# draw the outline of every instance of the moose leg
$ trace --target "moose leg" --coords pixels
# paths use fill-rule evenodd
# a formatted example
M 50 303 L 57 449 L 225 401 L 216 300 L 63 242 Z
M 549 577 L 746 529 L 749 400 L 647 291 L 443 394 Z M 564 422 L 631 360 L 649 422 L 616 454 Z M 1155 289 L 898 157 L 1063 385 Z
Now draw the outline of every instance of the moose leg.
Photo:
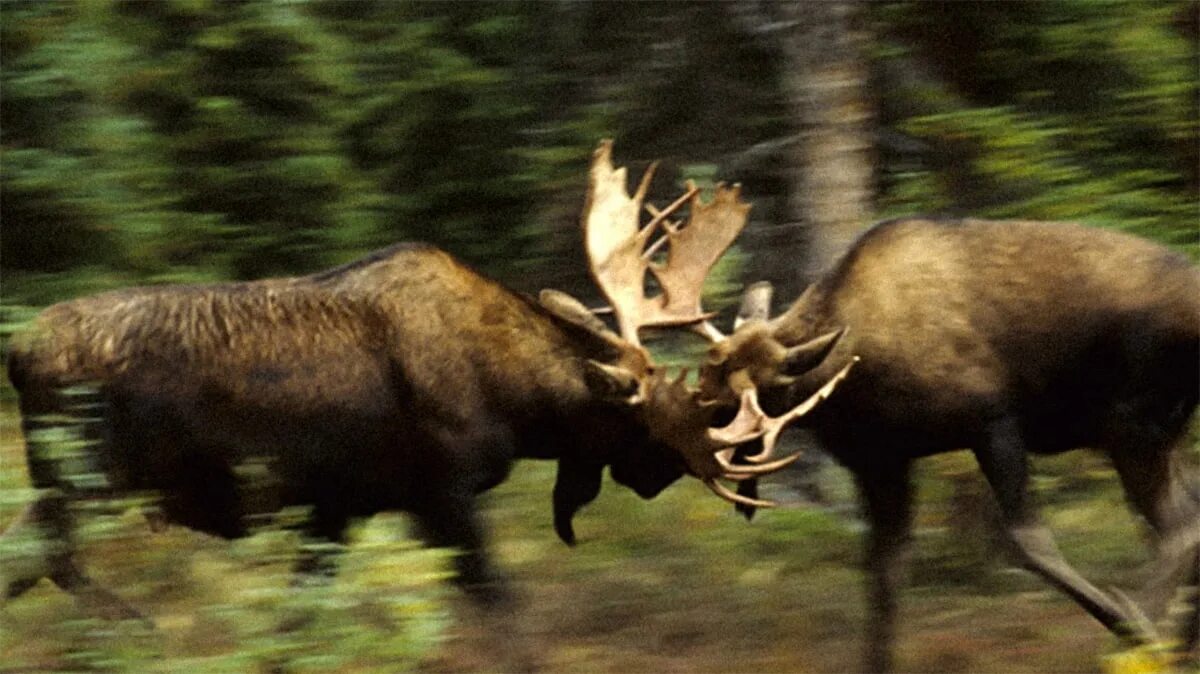
M 337 574 L 337 561 L 341 552 L 341 545 L 346 542 L 346 529 L 349 523 L 349 518 L 342 509 L 336 506 L 337 499 L 322 499 L 315 506 L 308 521 L 301 527 L 307 544 L 295 562 L 293 569 L 296 574 L 293 584 L 322 583 L 332 579 Z
M 911 486 L 909 482 L 909 467 L 906 463 L 887 470 L 876 467 L 869 473 L 864 471 L 856 475 L 866 514 L 871 526 L 867 544 L 866 557 L 869 609 L 866 652 L 866 670 L 874 672 L 891 672 L 897 608 L 897 594 L 903 581 L 911 535 L 912 507 Z
M 1172 453 L 1164 449 L 1150 453 L 1112 452 L 1113 462 L 1131 504 L 1146 520 L 1155 531 L 1157 559 L 1154 570 L 1141 598 L 1151 618 L 1158 619 L 1165 613 L 1169 603 L 1181 582 L 1192 589 L 1191 605 L 1184 616 L 1180 639 L 1185 652 L 1195 649 L 1200 638 L 1200 588 L 1196 588 L 1200 574 L 1200 501 L 1186 489 L 1181 467 Z
M 146 620 L 142 614 L 111 592 L 103 588 L 83 573 L 74 558 L 75 550 L 67 499 L 59 490 L 49 490 L 25 508 L 14 523 L 4 532 L 3 537 L 19 540 L 28 536 L 29 540 L 23 548 L 33 553 L 4 570 L 3 598 L 15 598 L 34 586 L 42 577 L 47 577 L 62 589 L 72 595 L 83 610 L 92 615 L 111 620 L 131 619 Z
M 1040 522 L 1027 490 L 1028 476 L 1027 456 L 1016 421 L 1010 417 L 993 422 L 973 452 L 997 499 L 1008 535 L 1022 556 L 1026 567 L 1066 594 L 1112 632 L 1124 638 L 1143 643 L 1149 640 L 1112 597 L 1095 587 L 1070 566 L 1060 552 L 1048 528 Z
M 294 588 L 317 587 L 325 586 L 332 582 L 337 572 L 337 560 L 341 553 L 340 544 L 345 543 L 345 530 L 349 520 L 338 510 L 329 508 L 323 503 L 317 503 L 307 521 L 298 527 L 304 543 L 293 564 L 293 575 L 289 584 Z M 276 630 L 282 634 L 295 632 L 312 623 L 317 616 L 315 610 L 301 609 L 283 617 Z
M 0 540 L 7 545 L 15 544 L 15 548 L 26 553 L 19 557 L 6 559 L 6 564 L 0 568 L 0 600 L 18 597 L 50 574 L 49 567 L 48 541 L 37 526 L 39 501 L 26 505 L 0 536 Z
M 504 578 L 491 564 L 484 546 L 484 539 L 472 498 L 444 498 L 440 507 L 423 509 L 417 516 L 422 538 L 431 546 L 455 548 L 458 552 L 454 559 L 456 574 L 454 581 L 476 604 L 486 611 L 492 611 L 509 606 L 513 601 Z
M 7 544 L 15 544 L 14 549 L 24 552 L 20 556 L 9 558 L 0 570 L 0 599 L 16 598 L 34 586 L 42 579 L 51 575 L 55 547 L 62 545 L 48 537 L 38 522 L 45 517 L 45 510 L 54 505 L 45 496 L 24 507 L 0 538 Z
M 433 546 L 455 548 L 458 552 L 454 559 L 456 574 L 453 580 L 459 586 L 478 609 L 484 632 L 487 636 L 488 649 L 498 661 L 492 666 L 501 670 L 528 672 L 538 670 L 535 652 L 518 612 L 518 603 L 505 578 L 492 564 L 486 551 L 483 532 L 471 498 L 451 498 L 438 500 L 439 507 L 421 511 L 417 516 L 420 532 L 426 542 Z
M 109 442 L 107 420 L 102 413 L 103 402 L 96 390 L 81 390 L 72 393 L 73 398 L 67 401 L 57 393 L 23 392 L 20 405 L 22 430 L 27 449 L 27 465 L 31 484 L 40 491 L 37 499 L 27 506 L 3 534 L 4 539 L 26 539 L 21 548 L 32 553 L 0 571 L 0 596 L 7 598 L 19 596 L 45 577 L 73 596 L 80 607 L 89 614 L 106 619 L 145 619 L 141 614 L 110 591 L 104 589 L 83 573 L 75 559 L 76 547 L 73 519 L 70 508 L 72 500 L 82 495 L 60 479 L 55 443 L 61 442 L 58 431 L 69 431 L 68 437 L 98 444 Z

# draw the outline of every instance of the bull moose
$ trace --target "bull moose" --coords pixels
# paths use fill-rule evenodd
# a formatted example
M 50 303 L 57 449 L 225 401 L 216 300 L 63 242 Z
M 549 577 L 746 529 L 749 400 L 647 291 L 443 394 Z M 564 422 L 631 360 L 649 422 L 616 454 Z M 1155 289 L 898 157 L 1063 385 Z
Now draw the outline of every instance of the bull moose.
M 614 169 L 607 141 L 595 152 L 583 225 L 593 276 L 607 297 L 616 298 L 619 336 L 573 298 L 553 290 L 531 299 L 483 277 L 441 250 L 420 243 L 395 246 L 346 265 L 309 276 L 210 285 L 143 287 L 85 297 L 48 307 L 11 343 L 7 373 L 18 392 L 31 481 L 40 494 L 11 527 L 37 527 L 57 539 L 33 570 L 8 572 L 0 591 L 13 598 L 46 576 L 95 614 L 131 618 L 137 611 L 87 577 L 75 560 L 70 502 L 92 494 L 64 479 L 38 431 L 61 421 L 64 387 L 88 383 L 98 394 L 101 409 L 95 453 L 107 479 L 104 493 L 146 490 L 159 493 L 165 520 L 229 539 L 245 535 L 248 516 L 296 504 L 311 506 L 308 535 L 339 542 L 350 520 L 390 509 L 410 512 L 429 544 L 459 548 L 456 581 L 489 612 L 510 603 L 510 592 L 488 559 L 474 501 L 477 494 L 502 482 L 517 458 L 556 459 L 559 465 L 553 492 L 554 527 L 565 543 L 575 543 L 571 520 L 578 510 L 597 496 L 606 465 L 615 481 L 649 499 L 687 472 L 717 487 L 719 478 L 743 479 L 779 469 L 787 458 L 734 466 L 731 453 L 797 415 L 772 420 L 750 405 L 720 426 L 695 397 L 680 396 L 681 379 L 670 380 L 638 341 L 641 327 L 705 326 L 699 295 L 705 275 L 745 225 L 748 207 L 733 188 L 719 186 L 711 202 L 702 202 L 694 188 L 642 225 L 643 202 L 653 171 L 647 171 L 634 197 L 627 193 L 625 168 Z M 274 485 L 267 497 L 247 499 L 237 467 L 252 459 L 270 467 Z M 647 297 L 646 274 L 655 274 L 663 292 Z M 686 224 L 668 219 L 686 205 Z M 670 258 L 660 263 L 653 255 L 665 245 Z M 648 239 L 667 227 L 658 243 Z
M 997 499 L 1005 529 L 1028 568 L 1065 593 L 1112 632 L 1135 641 L 1147 640 L 1178 582 L 1196 584 L 1200 561 L 1200 489 L 1193 474 L 1185 479 L 1178 452 L 1200 393 L 1200 272 L 1182 256 L 1131 235 L 1070 224 L 908 218 L 880 223 L 863 234 L 846 254 L 778 317 L 769 319 L 769 291 L 748 292 L 742 313 L 748 317 L 731 337 L 712 346 L 699 383 L 706 398 L 734 400 L 745 391 L 762 391 L 766 408 L 818 385 L 850 357 L 862 358 L 853 376 L 805 420 L 816 441 L 854 474 L 870 525 L 866 559 L 870 604 L 866 668 L 873 672 L 890 669 L 898 586 L 913 516 L 909 468 L 918 457 L 969 448 Z M 1120 593 L 1100 590 L 1083 578 L 1064 560 L 1028 494 L 1028 455 L 1058 453 L 1077 448 L 1095 448 L 1109 456 L 1131 505 L 1155 531 L 1158 562 L 1139 605 Z M 824 339 L 831 352 L 819 366 L 788 352 L 789 346 Z M 1185 648 L 1196 648 L 1198 607 L 1192 606 L 1178 637 Z M 743 512 L 753 515 L 756 483 L 747 479 L 738 488 Z

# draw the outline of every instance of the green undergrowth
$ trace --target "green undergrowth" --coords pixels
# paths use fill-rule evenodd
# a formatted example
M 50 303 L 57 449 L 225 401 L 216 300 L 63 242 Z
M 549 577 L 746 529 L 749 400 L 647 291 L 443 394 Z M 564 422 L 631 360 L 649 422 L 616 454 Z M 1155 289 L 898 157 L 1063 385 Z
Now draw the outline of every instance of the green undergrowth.
M 579 544 L 569 549 L 553 533 L 550 499 L 555 467 L 551 462 L 521 462 L 508 482 L 480 498 L 492 550 L 520 597 L 520 611 L 504 621 L 526 636 L 543 669 L 559 672 L 696 671 L 844 671 L 859 662 L 865 607 L 861 566 L 864 532 L 844 470 L 828 466 L 820 478 L 833 502 L 826 507 L 798 504 L 760 512 L 750 523 L 692 479 L 684 479 L 650 502 L 607 480 L 599 497 L 575 517 Z M 448 552 L 424 550 L 409 536 L 404 515 L 382 515 L 360 525 L 340 559 L 338 576 L 327 582 L 296 584 L 290 568 L 305 545 L 287 526 L 305 514 L 294 510 L 260 523 L 253 537 L 230 543 L 174 526 L 154 533 L 143 514 L 154 502 L 135 499 L 91 508 L 81 516 L 82 562 L 95 578 L 154 620 L 153 630 L 137 622 L 110 623 L 90 619 L 47 580 L 0 609 L 0 671 L 197 672 L 316 672 L 507 671 L 494 626 L 484 621 L 444 580 L 451 574 Z M 989 517 L 990 498 L 969 457 L 953 455 L 924 461 L 918 471 L 916 527 L 910 579 L 902 595 L 898 655 L 903 669 L 926 671 L 1092 671 L 1116 643 L 1070 601 L 1013 565 Z M 1126 510 L 1115 478 L 1096 457 L 1081 453 L 1036 464 L 1035 491 L 1067 557 L 1100 586 L 1136 587 L 1146 555 L 1143 528 Z M 12 410 L 0 414 L 0 528 L 11 521 L 17 504 L 30 497 Z M 32 541 L 11 537 L 0 540 L 0 561 L 31 552 Z M 768 494 L 789 494 L 779 485 L 766 485 Z

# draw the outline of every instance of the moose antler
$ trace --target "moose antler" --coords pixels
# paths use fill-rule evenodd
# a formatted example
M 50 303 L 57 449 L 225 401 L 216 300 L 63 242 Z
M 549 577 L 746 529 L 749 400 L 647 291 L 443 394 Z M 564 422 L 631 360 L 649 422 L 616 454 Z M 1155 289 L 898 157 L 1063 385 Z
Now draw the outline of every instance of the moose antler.
M 690 180 L 685 194 L 661 211 L 647 205 L 653 217 L 644 227 L 640 223 L 644 199 L 657 165 L 652 165 L 645 173 L 634 196 L 626 191 L 627 173 L 625 167 L 613 168 L 611 141 L 605 139 L 594 153 L 590 174 L 588 198 L 583 217 L 585 245 L 593 278 L 613 308 L 622 338 L 639 345 L 638 329 L 649 326 L 659 327 L 697 325 L 702 334 L 715 341 L 724 336 L 707 321 L 711 316 L 700 307 L 704 280 L 713 266 L 745 226 L 750 206 L 740 200 L 740 188 L 718 185 L 713 200 L 706 204 L 699 199 L 699 189 Z M 646 297 L 645 274 L 652 271 L 662 290 L 661 295 Z M 682 226 L 673 226 L 667 219 L 685 205 L 689 206 L 688 221 Z M 651 262 L 652 255 L 665 243 L 668 247 L 666 263 L 661 265 Z M 647 249 L 647 244 L 661 224 L 665 234 Z
M 657 164 L 649 166 L 632 197 L 627 191 L 627 170 L 612 166 L 612 141 L 603 140 L 593 155 L 583 225 L 590 272 L 614 311 L 621 337 L 610 337 L 643 355 L 646 366 L 636 378 L 638 393 L 628 399 L 637 401 L 651 434 L 680 453 L 689 471 L 722 498 L 749 506 L 770 507 L 775 503 L 733 493 L 718 480 L 746 480 L 777 471 L 798 459 L 798 453 L 781 458 L 772 457 L 782 429 L 827 397 L 850 370 L 853 360 L 806 401 L 778 417 L 768 416 L 759 405 L 754 372 L 743 367 L 714 386 L 727 383 L 732 396 L 707 399 L 686 384 L 687 370 L 668 382 L 663 370 L 653 366 L 637 335 L 641 327 L 691 326 L 717 344 L 713 348 L 726 347 L 725 336 L 709 323 L 701 304 L 703 284 L 708 273 L 746 225 L 750 205 L 740 200 L 740 188 L 719 184 L 710 203 L 699 199 L 699 189 L 689 180 L 685 193 L 661 211 L 644 202 Z M 553 313 L 579 327 L 603 333 L 599 323 L 575 300 L 544 293 L 540 302 Z M 744 307 L 745 319 L 756 319 L 757 330 L 764 333 L 770 300 L 769 285 L 754 290 L 754 300 Z M 712 427 L 716 411 L 736 399 L 739 411 L 726 426 Z M 762 451 L 734 459 L 739 446 L 762 439 Z M 792 358 L 792 354 L 780 345 L 771 344 L 771 363 Z M 653 273 L 662 292 L 652 297 L 646 296 L 646 272 Z M 689 213 L 683 225 L 669 218 L 686 205 Z M 667 246 L 665 263 L 654 262 L 657 252 Z M 643 207 L 652 215 L 647 225 L 640 224 Z M 663 233 L 653 244 L 649 243 L 661 226 Z
M 779 436 L 786 426 L 807 413 L 829 396 L 859 359 L 854 357 L 809 398 L 780 416 L 772 417 L 765 413 L 758 402 L 757 389 L 751 384 L 740 388 L 740 406 L 733 420 L 723 427 L 710 427 L 719 403 L 702 400 L 698 391 L 686 385 L 686 368 L 673 382 L 667 382 L 663 372 L 656 373 L 650 383 L 650 400 L 646 408 L 647 422 L 654 434 L 670 441 L 681 450 L 689 471 L 704 482 L 714 493 L 731 502 L 760 507 L 774 507 L 776 503 L 736 494 L 720 483 L 720 479 L 739 481 L 757 477 L 780 470 L 799 458 L 799 451 L 780 459 L 773 456 Z M 760 452 L 742 458 L 749 463 L 733 463 L 738 446 L 761 438 L 763 447 Z

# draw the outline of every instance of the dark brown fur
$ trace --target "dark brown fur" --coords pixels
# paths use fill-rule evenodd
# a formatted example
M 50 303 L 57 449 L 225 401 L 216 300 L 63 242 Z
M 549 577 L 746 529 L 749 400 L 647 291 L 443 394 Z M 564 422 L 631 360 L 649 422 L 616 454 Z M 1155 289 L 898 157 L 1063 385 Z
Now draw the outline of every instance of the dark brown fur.
M 716 350 L 713 362 L 727 364 L 756 351 L 753 342 L 768 333 L 785 346 L 845 327 L 847 331 L 824 364 L 801 378 L 790 392 L 799 400 L 854 354 L 862 360 L 834 395 L 805 419 L 823 446 L 855 473 L 872 527 L 868 556 L 873 614 L 868 641 L 870 670 L 889 668 L 897 585 L 911 522 L 910 463 L 921 456 L 970 448 L 997 495 L 1009 532 L 1032 569 L 1069 594 L 1117 634 L 1137 637 L 1133 614 L 1121 599 L 1092 587 L 1065 564 L 1038 518 L 1027 494 L 1026 454 L 1060 452 L 1084 446 L 1101 450 L 1112 458 L 1133 505 L 1159 533 L 1164 566 L 1197 574 L 1197 497 L 1180 478 L 1171 454 L 1197 404 L 1200 367 L 1200 272 L 1185 259 L 1159 246 L 1131 236 L 1069 224 L 904 219 L 879 224 L 862 236 L 840 263 L 766 329 L 746 329 Z M 723 375 L 722 366 L 709 367 L 705 376 L 710 391 Z M 1149 613 L 1156 617 L 1165 591 L 1159 587 Z M 1194 643 L 1196 624 L 1188 626 Z
M 349 519 L 386 510 L 411 511 L 431 544 L 460 547 L 458 582 L 487 605 L 503 599 L 506 590 L 488 562 L 474 508 L 474 495 L 501 482 L 517 457 L 560 459 L 560 477 L 555 489 L 555 525 L 561 537 L 573 543 L 570 517 L 598 493 L 603 466 L 611 465 L 614 477 L 649 498 L 682 474 L 674 455 L 651 441 L 632 409 L 594 389 L 584 366 L 586 359 L 625 364 L 638 358 L 543 310 L 539 305 L 475 273 L 439 249 L 405 244 L 337 269 L 306 277 L 215 285 L 136 288 L 69 301 L 48 308 L 12 343 L 8 373 L 19 392 L 34 486 L 50 491 L 23 516 L 69 539 L 70 522 L 65 500 L 78 495 L 63 481 L 33 432 L 61 407 L 60 389 L 75 384 L 95 385 L 103 403 L 101 460 L 114 489 L 156 489 L 168 520 L 225 537 L 243 536 L 247 516 L 298 503 L 313 506 L 310 534 L 339 541 Z M 114 603 L 80 572 L 67 552 L 49 561 L 44 572 L 67 590 L 109 605 Z M 234 469 L 246 461 L 265 463 L 272 471 L 271 489 L 251 489 Z M 8 594 L 17 594 L 38 578 L 9 578 Z

